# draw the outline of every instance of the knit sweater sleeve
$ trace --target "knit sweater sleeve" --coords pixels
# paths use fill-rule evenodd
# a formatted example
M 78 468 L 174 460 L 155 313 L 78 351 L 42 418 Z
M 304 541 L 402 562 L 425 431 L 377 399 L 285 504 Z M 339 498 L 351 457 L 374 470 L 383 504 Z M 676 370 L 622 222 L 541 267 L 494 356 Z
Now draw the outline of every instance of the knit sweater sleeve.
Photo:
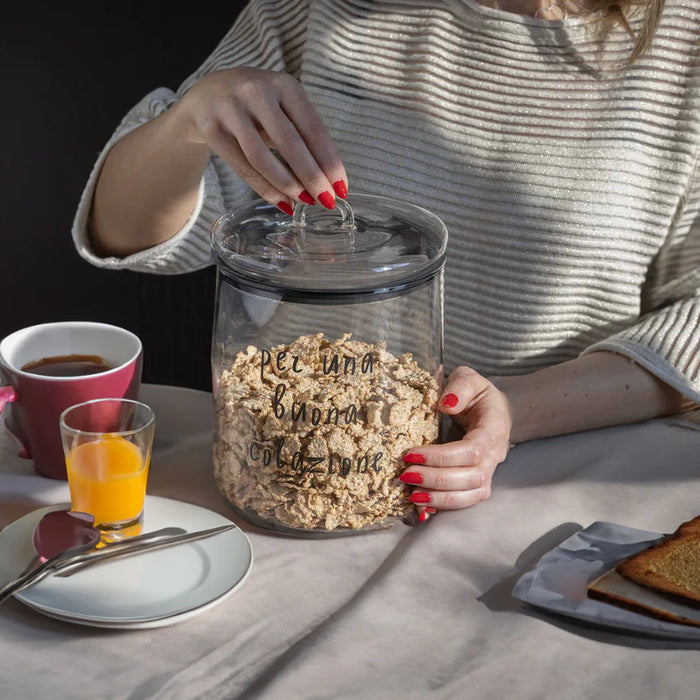
M 112 147 L 129 133 L 161 114 L 177 102 L 198 79 L 211 72 L 241 66 L 249 66 L 298 74 L 304 40 L 308 0 L 278 4 L 272 0 L 250 0 L 229 31 L 205 62 L 175 91 L 163 87 L 157 88 L 143 98 L 126 114 L 97 158 L 79 202 L 72 226 L 73 241 L 80 255 L 95 266 L 163 274 L 179 274 L 203 268 L 211 263 L 209 239 L 209 230 L 214 220 L 227 209 L 256 196 L 244 182 L 216 155 L 210 159 L 201 180 L 196 205 L 187 222 L 172 238 L 159 245 L 123 258 L 98 256 L 91 247 L 88 224 L 96 184 L 102 167 Z
M 696 403 L 700 404 L 700 259 L 698 255 L 700 248 L 700 158 L 698 158 L 689 194 L 680 207 L 671 230 L 650 271 L 645 297 L 647 310 L 638 321 L 587 348 L 583 354 L 601 350 L 616 352 L 627 356 Z

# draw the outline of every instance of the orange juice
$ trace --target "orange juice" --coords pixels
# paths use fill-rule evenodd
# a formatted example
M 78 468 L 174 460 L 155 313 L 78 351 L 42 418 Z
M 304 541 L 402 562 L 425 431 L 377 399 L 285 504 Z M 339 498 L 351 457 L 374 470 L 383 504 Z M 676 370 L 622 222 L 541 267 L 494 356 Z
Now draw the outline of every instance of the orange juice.
M 136 518 L 143 509 L 148 471 L 148 465 L 139 447 L 120 436 L 107 434 L 97 440 L 77 445 L 69 451 L 66 461 L 72 509 L 93 515 L 97 524 L 111 524 L 127 522 Z

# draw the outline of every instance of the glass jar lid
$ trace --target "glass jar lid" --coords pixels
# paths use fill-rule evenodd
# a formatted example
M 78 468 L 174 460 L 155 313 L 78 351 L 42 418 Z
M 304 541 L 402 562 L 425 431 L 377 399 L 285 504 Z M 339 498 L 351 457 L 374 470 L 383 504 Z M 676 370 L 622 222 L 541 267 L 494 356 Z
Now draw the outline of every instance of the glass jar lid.
M 285 297 L 312 297 L 382 295 L 399 293 L 431 280 L 444 264 L 447 229 L 438 217 L 425 209 L 409 203 L 372 195 L 350 195 L 347 200 L 337 199 L 334 211 L 297 202 L 292 219 L 264 200 L 257 200 L 219 217 L 211 227 L 212 252 L 220 273 L 236 285 Z

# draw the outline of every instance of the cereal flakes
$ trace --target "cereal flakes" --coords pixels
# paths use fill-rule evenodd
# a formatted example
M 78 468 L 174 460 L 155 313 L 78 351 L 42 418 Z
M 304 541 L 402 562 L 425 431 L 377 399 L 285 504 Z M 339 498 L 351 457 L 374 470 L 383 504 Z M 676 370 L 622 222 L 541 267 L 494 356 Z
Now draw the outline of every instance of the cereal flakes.
M 406 468 L 401 458 L 407 449 L 436 441 L 438 434 L 437 404 L 439 389 L 436 378 L 415 363 L 410 353 L 394 357 L 382 342 L 371 344 L 352 339 L 349 333 L 334 342 L 318 334 L 302 336 L 293 342 L 267 350 L 251 346 L 238 354 L 230 368 L 222 373 L 216 397 L 217 432 L 214 451 L 214 469 L 218 487 L 236 508 L 272 525 L 305 530 L 359 529 L 379 525 L 391 517 L 406 517 L 414 510 L 407 497 L 409 489 L 396 478 Z

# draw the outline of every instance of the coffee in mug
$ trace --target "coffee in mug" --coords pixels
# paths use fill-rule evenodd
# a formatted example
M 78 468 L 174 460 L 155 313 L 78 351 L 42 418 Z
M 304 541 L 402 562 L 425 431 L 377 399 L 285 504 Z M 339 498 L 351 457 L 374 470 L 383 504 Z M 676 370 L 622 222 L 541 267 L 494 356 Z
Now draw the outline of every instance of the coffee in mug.
M 46 376 L 69 376 L 73 377 L 97 374 L 110 370 L 112 366 L 102 357 L 94 355 L 71 354 L 59 356 L 46 357 L 26 363 L 21 369 L 25 372 Z

